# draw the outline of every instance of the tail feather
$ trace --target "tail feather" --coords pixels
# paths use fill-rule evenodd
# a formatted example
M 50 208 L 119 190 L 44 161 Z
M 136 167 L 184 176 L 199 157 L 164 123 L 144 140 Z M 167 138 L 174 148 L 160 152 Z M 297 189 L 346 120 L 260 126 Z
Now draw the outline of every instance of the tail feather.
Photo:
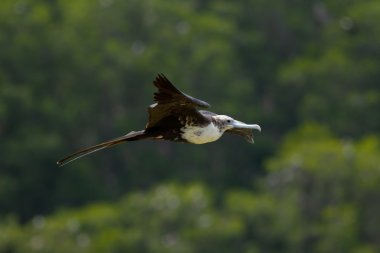
M 73 161 L 82 157 L 103 149 L 108 148 L 115 145 L 128 141 L 132 141 L 150 138 L 150 136 L 146 134 L 144 130 L 140 130 L 142 131 L 133 131 L 125 135 L 105 142 L 86 148 L 72 154 L 58 161 L 57 160 L 57 165 L 61 166 L 60 167 L 65 165 Z

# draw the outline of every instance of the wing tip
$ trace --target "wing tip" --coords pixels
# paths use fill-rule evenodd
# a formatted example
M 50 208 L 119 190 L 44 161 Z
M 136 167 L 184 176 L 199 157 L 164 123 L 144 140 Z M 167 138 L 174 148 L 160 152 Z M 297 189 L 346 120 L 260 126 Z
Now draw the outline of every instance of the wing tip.
M 167 79 L 165 75 L 161 72 L 157 74 L 157 76 L 158 78 Z
M 175 96 L 180 95 L 185 97 L 192 102 L 198 106 L 202 108 L 208 108 L 212 106 L 208 103 L 199 99 L 197 99 L 184 93 L 174 86 L 166 76 L 161 72 L 159 73 L 158 73 L 153 83 L 158 89 L 158 90 L 159 91 L 154 93 L 154 101 L 162 103 L 171 102 L 173 98 L 173 93 L 174 95 Z
M 158 83 L 162 81 L 165 82 L 170 82 L 166 76 L 161 72 L 162 73 L 158 73 L 156 76 L 154 80 L 154 83 Z

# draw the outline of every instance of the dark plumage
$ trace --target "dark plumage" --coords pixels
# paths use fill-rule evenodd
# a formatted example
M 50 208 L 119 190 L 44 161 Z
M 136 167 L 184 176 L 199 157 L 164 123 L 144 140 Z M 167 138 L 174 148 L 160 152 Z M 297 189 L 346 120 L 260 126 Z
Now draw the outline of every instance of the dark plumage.
M 214 141 L 220 138 L 224 132 L 235 134 L 243 137 L 248 141 L 253 143 L 253 135 L 252 128 L 261 131 L 261 127 L 255 124 L 251 125 L 235 120 L 228 116 L 216 114 L 202 109 L 210 107 L 209 104 L 201 100 L 192 97 L 178 90 L 163 74 L 159 74 L 156 78 L 153 83 L 157 88 L 157 92 L 154 93 L 154 99 L 156 103 L 149 106 L 148 111 L 149 117 L 145 129 L 140 131 L 133 131 L 123 136 L 114 139 L 79 151 L 57 162 L 58 165 L 62 166 L 81 157 L 99 150 L 113 146 L 126 141 L 133 141 L 145 139 L 160 139 L 197 144 L 201 144 Z

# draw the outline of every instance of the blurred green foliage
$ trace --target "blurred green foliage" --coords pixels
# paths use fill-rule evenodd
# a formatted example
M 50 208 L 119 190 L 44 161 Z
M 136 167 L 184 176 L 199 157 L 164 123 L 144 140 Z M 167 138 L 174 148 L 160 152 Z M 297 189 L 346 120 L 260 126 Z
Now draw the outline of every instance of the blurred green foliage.
M 129 0 L 70 1 L 58 0 L 2 0 L 0 7 L 0 252 L 280 252 L 343 252 L 370 253 L 380 251 L 379 225 L 380 157 L 379 135 L 380 123 L 380 22 L 380 3 L 375 0 L 284 1 L 252 0 L 229 1 Z M 259 123 L 264 131 L 256 136 L 253 147 L 237 137 L 225 137 L 218 142 L 200 146 L 165 142 L 146 141 L 127 144 L 80 160 L 61 168 L 56 167 L 55 161 L 79 148 L 143 128 L 147 119 L 146 108 L 152 101 L 153 87 L 151 83 L 158 72 L 163 72 L 182 90 L 213 104 L 212 111 L 229 115 L 248 123 Z
M 129 194 L 116 203 L 101 203 L 89 205 L 78 210 L 62 210 L 49 217 L 35 216 L 28 224 L 20 225 L 11 217 L 3 221 L 2 227 L 4 232 L 0 237 L 0 252 L 214 252 L 378 252 L 380 249 L 378 227 L 379 227 L 380 197 L 380 142 L 374 138 L 365 138 L 357 142 L 341 141 L 331 136 L 326 129 L 313 126 L 306 126 L 297 131 L 285 141 L 277 156 L 267 162 L 268 175 L 262 178 L 256 192 L 244 190 L 230 190 L 225 192 L 220 203 L 216 202 L 211 189 L 200 184 L 162 184 L 148 191 L 140 191 Z

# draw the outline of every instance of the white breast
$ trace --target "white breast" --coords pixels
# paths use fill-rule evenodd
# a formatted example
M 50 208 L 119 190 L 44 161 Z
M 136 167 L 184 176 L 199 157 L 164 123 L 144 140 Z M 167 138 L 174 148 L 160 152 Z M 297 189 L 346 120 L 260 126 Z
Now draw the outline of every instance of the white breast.
M 196 144 L 202 144 L 215 141 L 221 137 L 223 133 L 212 123 L 211 123 L 205 127 L 190 126 L 186 126 L 182 128 L 181 127 L 182 133 L 183 132 L 181 137 L 191 143 Z

